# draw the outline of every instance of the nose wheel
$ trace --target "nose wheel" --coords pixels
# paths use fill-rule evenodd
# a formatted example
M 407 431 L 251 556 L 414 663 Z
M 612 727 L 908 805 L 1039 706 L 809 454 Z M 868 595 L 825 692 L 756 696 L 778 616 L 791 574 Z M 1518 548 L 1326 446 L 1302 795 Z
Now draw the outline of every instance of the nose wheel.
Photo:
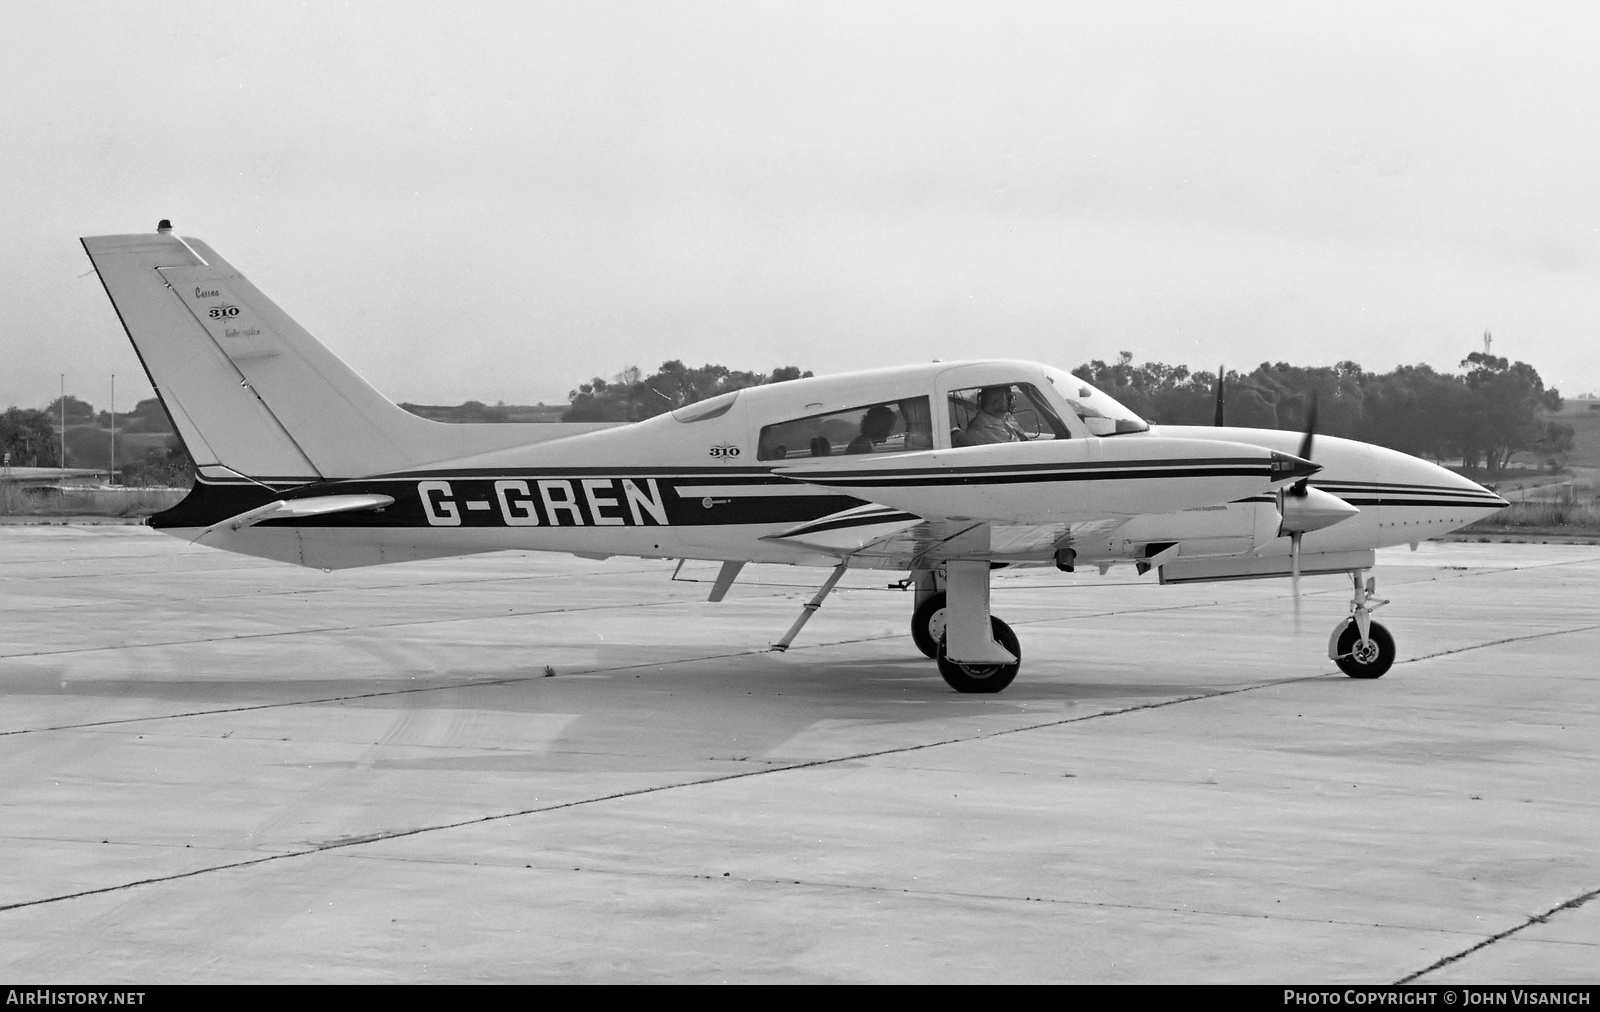
M 1396 650 L 1392 637 L 1384 626 L 1376 622 L 1369 622 L 1369 636 L 1363 640 L 1354 620 L 1347 620 L 1335 632 L 1336 643 L 1334 660 L 1341 670 L 1350 677 L 1361 679 L 1375 679 L 1386 673 L 1394 661 Z
M 1371 612 L 1389 601 L 1375 597 L 1375 577 L 1363 580 L 1364 570 L 1351 571 L 1353 586 L 1353 598 L 1351 604 L 1351 616 L 1335 627 L 1329 643 L 1329 656 L 1347 676 L 1360 679 L 1376 679 L 1387 673 L 1397 655 L 1393 638 L 1384 626 L 1372 620 Z

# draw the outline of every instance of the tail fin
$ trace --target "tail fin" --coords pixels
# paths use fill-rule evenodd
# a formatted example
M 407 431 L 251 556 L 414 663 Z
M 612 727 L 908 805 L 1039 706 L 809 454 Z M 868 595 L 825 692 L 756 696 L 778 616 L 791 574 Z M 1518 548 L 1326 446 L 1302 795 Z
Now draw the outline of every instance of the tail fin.
M 451 425 L 413 416 L 385 398 L 301 327 L 202 241 L 179 238 L 164 221 L 156 234 L 87 237 L 82 241 L 151 381 L 201 472 L 219 467 L 259 481 L 288 482 L 357 477 L 589 431 L 599 426 L 555 424 Z

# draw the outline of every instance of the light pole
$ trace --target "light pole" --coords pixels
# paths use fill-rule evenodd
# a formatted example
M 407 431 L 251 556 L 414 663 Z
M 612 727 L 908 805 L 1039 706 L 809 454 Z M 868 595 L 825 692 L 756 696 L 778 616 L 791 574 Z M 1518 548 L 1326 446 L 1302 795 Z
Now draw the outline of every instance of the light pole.
M 60 467 L 65 470 L 65 405 L 64 372 L 60 377 L 60 384 L 61 393 L 59 401 L 60 413 Z
M 110 466 L 108 478 L 108 484 L 116 484 L 116 469 L 115 444 L 117 423 L 115 405 L 115 376 L 112 372 L 110 379 Z

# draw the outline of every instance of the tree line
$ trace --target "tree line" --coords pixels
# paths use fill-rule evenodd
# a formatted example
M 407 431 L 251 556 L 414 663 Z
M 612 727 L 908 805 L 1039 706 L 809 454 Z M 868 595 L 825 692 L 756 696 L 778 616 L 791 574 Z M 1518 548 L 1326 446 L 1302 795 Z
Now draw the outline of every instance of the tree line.
M 1461 459 L 1463 470 L 1499 475 L 1517 452 L 1527 452 L 1552 469 L 1563 467 L 1574 443 L 1574 427 L 1548 417 L 1564 403 L 1558 390 L 1547 389 L 1533 365 L 1475 351 L 1459 363 L 1463 374 L 1441 373 L 1424 364 L 1401 366 L 1387 373 L 1370 373 L 1351 360 L 1329 367 L 1303 367 L 1264 362 L 1248 373 L 1228 371 L 1225 376 L 1225 420 L 1227 425 L 1297 430 L 1304 429 L 1315 393 L 1318 432 L 1373 443 L 1439 461 Z M 1214 420 L 1218 375 L 1157 362 L 1135 365 L 1126 350 L 1112 363 L 1094 359 L 1073 371 L 1154 423 L 1208 425 Z
M 1563 406 L 1559 390 L 1547 389 L 1534 366 L 1475 351 L 1460 362 L 1461 374 L 1441 373 L 1424 364 L 1401 366 L 1385 374 L 1368 372 L 1349 360 L 1327 368 L 1263 362 L 1250 372 L 1225 372 L 1225 424 L 1237 426 L 1303 430 L 1315 395 L 1318 432 L 1361 440 L 1441 461 L 1460 459 L 1464 470 L 1499 475 L 1515 453 L 1526 452 L 1553 469 L 1563 466 L 1575 440 L 1573 427 L 1548 417 Z M 14 466 L 56 466 L 61 463 L 59 426 L 65 409 L 65 467 L 107 467 L 110 450 L 109 432 L 114 421 L 118 436 L 119 478 L 128 485 L 181 485 L 192 481 L 193 466 L 159 401 L 152 397 L 115 417 L 69 394 L 41 410 L 10 407 L 0 417 L 0 446 Z M 764 374 L 709 364 L 694 368 L 671 359 L 648 377 L 634 366 L 608 380 L 597 377 L 572 391 L 562 421 L 633 422 L 733 390 L 813 376 L 796 366 L 783 366 Z M 1093 359 L 1073 371 L 1154 423 L 1208 425 L 1214 421 L 1218 375 L 1153 361 L 1137 366 L 1126 350 L 1113 363 Z M 416 413 L 453 421 L 520 421 L 550 416 L 471 401 L 457 408 L 402 405 Z
M 744 388 L 809 377 L 814 373 L 785 365 L 767 373 L 730 370 L 726 366 L 707 364 L 693 370 L 678 360 L 668 360 L 654 373 L 644 377 L 639 367 L 630 367 L 609 381 L 598 377 L 570 392 L 571 407 L 561 416 L 564 422 L 629 422 L 640 421 L 703 399 Z

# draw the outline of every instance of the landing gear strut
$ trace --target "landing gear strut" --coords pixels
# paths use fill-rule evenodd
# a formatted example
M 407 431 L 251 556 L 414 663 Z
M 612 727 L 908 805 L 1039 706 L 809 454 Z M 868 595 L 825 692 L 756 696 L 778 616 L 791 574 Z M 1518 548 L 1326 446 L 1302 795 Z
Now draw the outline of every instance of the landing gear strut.
M 1353 596 L 1351 604 L 1351 615 L 1334 629 L 1329 642 L 1329 657 L 1351 678 L 1375 679 L 1386 673 L 1393 663 L 1396 652 L 1393 639 L 1386 628 L 1371 619 L 1371 611 L 1390 602 L 1375 596 L 1376 578 L 1364 578 L 1365 570 L 1352 570 Z

